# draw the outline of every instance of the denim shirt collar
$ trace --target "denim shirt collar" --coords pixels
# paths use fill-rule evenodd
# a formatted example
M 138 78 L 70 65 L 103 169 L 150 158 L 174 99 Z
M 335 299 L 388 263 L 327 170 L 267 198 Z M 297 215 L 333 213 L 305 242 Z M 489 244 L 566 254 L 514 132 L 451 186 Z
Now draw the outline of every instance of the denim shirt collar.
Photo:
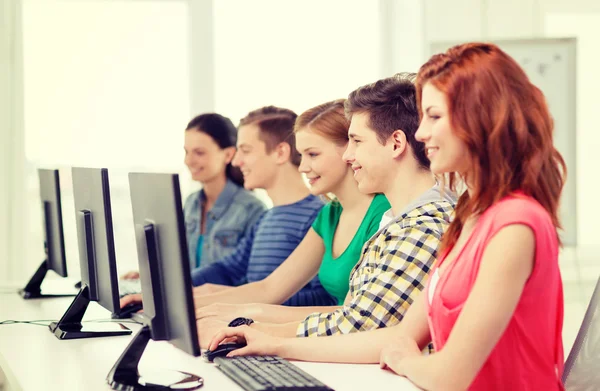
M 207 213 L 207 218 L 211 217 L 217 220 L 221 218 L 222 216 L 227 210 L 231 204 L 235 195 L 243 189 L 228 178 L 225 186 L 222 191 L 219 195 L 215 203 L 212 207 Z M 205 199 L 205 194 L 203 188 L 199 195 L 199 200 L 201 201 Z

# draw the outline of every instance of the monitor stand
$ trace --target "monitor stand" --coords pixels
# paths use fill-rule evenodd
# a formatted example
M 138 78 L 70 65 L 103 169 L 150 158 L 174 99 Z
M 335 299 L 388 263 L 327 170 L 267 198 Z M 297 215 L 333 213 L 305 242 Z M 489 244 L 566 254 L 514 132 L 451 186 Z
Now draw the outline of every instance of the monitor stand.
M 164 370 L 154 370 L 146 376 L 140 375 L 138 369 L 138 364 L 151 337 L 150 327 L 146 325 L 140 329 L 133 339 L 119 358 L 107 376 L 106 380 L 113 390 L 134 390 L 138 391 L 179 390 L 196 390 L 203 386 L 203 378 L 189 373 L 176 371 Z
M 74 293 L 52 294 L 43 294 L 41 291 L 41 285 L 46 275 L 48 270 L 47 262 L 48 261 L 44 260 L 25 287 L 19 290 L 19 294 L 25 299 L 53 298 L 60 297 L 72 297 L 76 295 Z
M 49 326 L 50 331 L 59 339 L 74 339 L 125 335 L 129 335 L 133 332 L 118 322 L 104 322 L 100 323 L 83 325 L 82 322 L 83 317 L 90 302 L 89 297 L 89 287 L 85 284 L 60 320 L 57 322 L 52 322 Z

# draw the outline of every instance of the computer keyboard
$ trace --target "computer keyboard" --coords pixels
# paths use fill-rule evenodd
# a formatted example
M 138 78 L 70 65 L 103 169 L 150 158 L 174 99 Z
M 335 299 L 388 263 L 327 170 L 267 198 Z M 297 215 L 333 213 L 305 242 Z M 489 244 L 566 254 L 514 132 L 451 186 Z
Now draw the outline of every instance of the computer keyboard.
M 132 294 L 141 293 L 141 283 L 140 279 L 121 279 L 118 281 L 119 289 L 119 294 L 120 298 L 124 297 L 124 296 Z
M 251 391 L 303 390 L 318 391 L 334 391 L 332 389 L 288 361 L 276 356 L 247 356 L 230 358 L 224 357 L 216 357 L 214 361 L 222 372 L 229 377 L 246 390 Z

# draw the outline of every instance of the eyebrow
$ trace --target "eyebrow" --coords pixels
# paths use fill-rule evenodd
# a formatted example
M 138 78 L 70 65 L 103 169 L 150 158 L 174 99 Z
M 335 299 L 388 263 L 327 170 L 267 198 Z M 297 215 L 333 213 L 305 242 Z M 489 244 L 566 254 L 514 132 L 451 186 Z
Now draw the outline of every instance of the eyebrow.
M 312 147 L 308 147 L 300 151 L 301 152 L 305 152 L 309 151 L 313 149 L 316 149 L 316 147 L 310 146 Z
M 428 115 L 430 110 L 430 109 L 435 108 L 437 107 L 434 105 L 427 107 L 425 111 Z
M 353 133 L 349 133 L 348 136 L 349 138 L 353 139 L 360 136 L 356 135 L 358 134 Z

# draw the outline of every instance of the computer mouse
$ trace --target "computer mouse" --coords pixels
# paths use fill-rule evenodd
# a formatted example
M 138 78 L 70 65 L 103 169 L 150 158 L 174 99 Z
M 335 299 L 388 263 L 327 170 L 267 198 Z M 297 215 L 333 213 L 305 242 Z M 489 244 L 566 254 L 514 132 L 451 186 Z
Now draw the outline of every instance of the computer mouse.
M 115 319 L 124 319 L 131 318 L 132 315 L 142 309 L 143 309 L 143 307 L 142 303 L 131 303 L 121 308 L 119 314 L 114 314 L 113 317 Z
M 229 352 L 245 347 L 247 343 L 225 343 L 217 346 L 214 351 L 208 350 L 204 353 L 204 357 L 208 362 L 212 362 L 216 357 L 222 357 L 226 356 Z

